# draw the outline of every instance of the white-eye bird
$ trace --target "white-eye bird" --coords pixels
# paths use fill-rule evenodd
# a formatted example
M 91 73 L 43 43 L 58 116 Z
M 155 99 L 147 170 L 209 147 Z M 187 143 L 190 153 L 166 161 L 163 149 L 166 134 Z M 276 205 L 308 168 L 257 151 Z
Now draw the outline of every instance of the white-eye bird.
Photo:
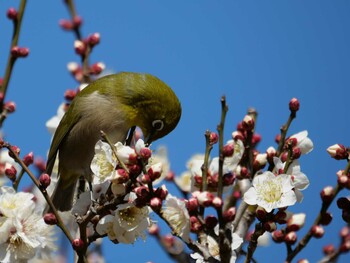
M 149 143 L 166 135 L 174 129 L 179 121 L 181 114 L 181 106 L 177 97 L 170 87 L 156 77 L 149 74 L 124 72 L 100 78 L 90 84 L 75 97 L 61 121 L 53 137 L 47 161 L 46 172 L 51 176 L 57 154 L 59 159 L 58 170 L 59 179 L 51 198 L 56 208 L 61 211 L 71 210 L 77 181 L 82 175 L 91 183 L 92 172 L 90 166 L 94 154 L 94 148 L 96 143 L 101 137 L 100 131 L 104 131 L 113 143 L 125 141 L 130 128 L 136 126 L 140 127 L 144 135 L 145 141 Z

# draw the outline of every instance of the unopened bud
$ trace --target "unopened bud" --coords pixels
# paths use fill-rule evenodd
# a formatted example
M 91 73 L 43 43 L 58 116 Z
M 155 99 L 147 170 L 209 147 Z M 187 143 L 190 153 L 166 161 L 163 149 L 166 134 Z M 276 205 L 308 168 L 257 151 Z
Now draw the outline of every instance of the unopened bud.
M 135 188 L 134 187 L 134 192 L 135 192 L 138 198 L 144 199 L 144 200 L 148 198 L 149 194 L 149 189 L 145 186 L 140 186 Z
M 74 43 L 74 47 L 75 51 L 78 55 L 82 55 L 84 54 L 86 50 L 86 46 L 83 42 L 79 40 L 75 40 Z
M 34 156 L 33 152 L 31 152 L 29 153 L 23 157 L 23 163 L 27 166 L 31 165 L 34 161 Z
M 168 173 L 166 175 L 165 180 L 169 181 L 173 181 L 175 177 L 175 173 L 172 171 L 168 171 Z
M 291 245 L 294 244 L 297 240 L 297 236 L 296 232 L 292 231 L 293 232 L 290 232 L 286 234 L 284 239 L 286 243 Z
M 67 67 L 68 71 L 72 73 L 73 74 L 74 74 L 79 70 L 81 69 L 80 65 L 76 62 L 69 62 L 67 65 Z
M 223 218 L 225 222 L 230 222 L 234 220 L 236 213 L 236 208 L 234 207 L 230 207 L 229 209 L 223 212 Z
M 64 94 L 64 98 L 69 101 L 72 101 L 75 97 L 77 93 L 76 90 L 71 89 L 67 89 Z
M 57 220 L 56 216 L 52 213 L 46 213 L 44 216 L 44 222 L 49 225 L 55 225 L 57 224 Z
M 162 172 L 162 163 L 158 162 L 160 163 L 157 163 L 153 165 L 149 168 L 147 172 L 151 179 L 153 181 L 157 179 L 161 176 Z
M 6 111 L 7 110 L 8 113 L 12 113 L 16 110 L 16 106 L 15 102 L 11 101 L 7 102 L 6 102 L 3 107 Z
M 328 186 L 324 188 L 323 189 L 320 194 L 321 198 L 323 202 L 328 203 L 334 198 L 334 190 L 332 186 Z
M 212 202 L 214 198 L 214 195 L 212 193 L 205 191 L 204 192 L 200 192 L 197 197 L 199 205 L 206 207 L 210 206 L 211 204 L 212 206 Z
M 239 140 L 243 141 L 245 137 L 244 136 L 242 133 L 243 132 L 238 131 L 234 131 L 232 134 L 232 138 L 235 140 Z
M 140 157 L 144 160 L 148 160 L 151 157 L 152 153 L 152 152 L 149 148 L 145 147 L 143 148 L 141 148 L 139 153 Z
M 333 218 L 331 213 L 327 212 L 321 215 L 321 217 L 320 224 L 322 225 L 326 225 L 330 224 L 331 220 L 332 222 L 332 218 Z
M 345 197 L 342 197 L 337 200 L 337 204 L 338 208 L 342 209 L 342 210 L 346 209 L 344 210 L 350 210 L 350 202 L 349 198 Z
M 117 169 L 115 172 L 115 177 L 114 175 L 113 182 L 114 182 L 118 184 L 122 184 L 127 182 L 129 179 L 129 174 L 123 169 Z
M 292 98 L 289 103 L 289 108 L 291 112 L 295 112 L 299 110 L 300 106 L 300 103 L 297 98 Z
M 191 216 L 190 218 L 191 232 L 197 233 L 198 232 L 202 229 L 202 225 L 196 216 Z
M 87 40 L 89 44 L 89 45 L 94 46 L 98 44 L 99 44 L 100 40 L 100 34 L 98 33 L 94 33 L 90 35 L 89 35 Z
M 15 159 L 15 155 L 11 152 L 13 151 L 18 157 L 20 153 L 20 148 L 16 146 L 12 145 L 14 146 L 11 146 L 11 150 L 13 150 L 8 152 L 8 153 L 11 158 Z
M 7 17 L 12 20 L 16 20 L 18 16 L 18 13 L 16 9 L 11 7 L 11 9 L 10 7 L 7 11 Z
M 272 238 L 276 243 L 280 243 L 284 241 L 285 238 L 285 234 L 280 230 L 276 230 L 272 232 Z
M 285 210 L 283 210 L 279 209 L 277 213 L 275 214 L 274 219 L 277 223 L 282 224 L 288 223 L 286 222 L 291 218 L 293 214 L 292 213 Z
M 348 158 L 349 154 L 347 151 L 347 150 L 344 145 L 340 144 L 335 144 L 327 148 L 327 151 L 331 157 L 337 160 L 346 159 Z
M 233 184 L 235 180 L 235 175 L 233 173 L 229 172 L 229 173 L 224 174 L 223 178 L 223 182 L 224 186 L 228 186 Z
M 162 206 L 162 200 L 160 198 L 154 197 L 150 200 L 150 207 L 155 211 L 160 211 L 160 210 Z
M 40 175 L 39 180 L 40 183 L 43 188 L 45 189 L 49 186 L 51 182 L 51 178 L 48 174 L 44 173 Z
M 73 27 L 73 23 L 69 20 L 65 19 L 61 19 L 60 21 L 59 19 L 59 25 L 62 29 L 67 30 L 72 30 L 74 26 Z
M 164 184 L 162 186 L 157 188 L 154 192 L 154 195 L 162 200 L 165 200 L 168 194 L 168 190 Z
M 158 236 L 160 232 L 159 226 L 157 224 L 153 223 L 148 229 L 148 233 L 151 235 Z
M 255 211 L 256 217 L 261 221 L 265 221 L 266 219 L 267 212 L 266 211 L 263 207 L 258 206 Z
M 77 16 L 73 17 L 72 23 L 73 21 L 73 26 L 76 28 L 80 27 L 82 23 L 83 22 L 81 17 L 80 16 Z
M 343 253 L 350 251 L 350 240 L 346 240 L 346 241 L 342 243 L 340 247 L 340 251 Z
M 256 155 L 253 163 L 254 169 L 258 170 L 262 168 L 266 165 L 267 161 L 267 154 L 265 153 L 260 153 Z
M 267 156 L 267 160 L 271 163 L 273 162 L 273 157 L 277 156 L 276 155 L 276 149 L 274 147 L 270 146 L 266 151 Z
M 243 120 L 242 123 L 243 127 L 245 130 L 249 130 L 250 131 L 254 129 L 255 122 L 253 117 L 249 115 L 246 115 Z
M 186 206 L 187 210 L 191 212 L 191 211 L 195 211 L 197 210 L 199 205 L 198 202 L 197 198 L 191 198 L 187 201 L 189 202 L 186 202 Z
M 288 219 L 287 224 L 287 230 L 288 232 L 293 231 L 297 231 L 303 227 L 305 223 L 305 221 L 306 215 L 303 213 L 298 213 L 300 214 L 296 214 L 292 215 L 292 217 Z
M 232 143 L 228 144 L 226 144 L 223 148 L 223 156 L 225 157 L 229 157 L 233 155 L 234 151 L 234 144 Z
M 40 173 L 44 172 L 46 169 L 46 163 L 43 158 L 39 158 L 41 157 L 37 158 L 36 158 L 34 162 L 35 167 L 36 166 Z
M 317 238 L 321 238 L 324 235 L 325 231 L 323 227 L 319 225 L 314 225 L 311 229 L 311 233 L 313 237 Z
M 101 62 L 97 62 L 99 63 L 96 63 L 92 65 L 91 65 L 90 69 L 90 73 L 96 75 L 100 74 L 105 68 L 105 64 Z
M 217 133 L 213 132 L 211 132 L 210 135 L 209 139 L 209 143 L 212 145 L 217 143 L 219 138 Z
M 74 239 L 72 242 L 72 246 L 75 251 L 79 251 L 83 249 L 84 247 L 84 243 L 82 239 L 78 238 Z
M 214 207 L 217 209 L 221 209 L 221 208 L 223 204 L 223 202 L 221 198 L 219 197 L 214 197 L 214 199 L 212 201 L 213 208 Z
M 294 147 L 292 150 L 292 159 L 295 160 L 295 159 L 299 159 L 301 155 L 301 149 L 298 147 Z
M 16 179 L 17 172 L 16 168 L 13 165 L 7 164 L 5 166 L 5 174 L 11 181 L 15 181 Z
M 334 253 L 335 252 L 335 248 L 333 244 L 329 244 L 323 247 L 323 253 L 326 255 L 330 255 Z
M 23 57 L 24 57 L 28 56 L 29 52 L 29 49 L 25 47 L 21 47 L 15 46 L 11 48 L 11 55 L 16 58 Z

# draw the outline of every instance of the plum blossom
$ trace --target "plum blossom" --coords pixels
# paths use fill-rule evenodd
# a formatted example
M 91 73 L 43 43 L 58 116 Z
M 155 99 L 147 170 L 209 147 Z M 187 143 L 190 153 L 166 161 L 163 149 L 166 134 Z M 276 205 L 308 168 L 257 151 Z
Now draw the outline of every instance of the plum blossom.
M 189 242 L 190 226 L 190 219 L 188 211 L 187 211 L 185 202 L 175 197 L 170 194 L 168 194 L 162 209 L 161 211 L 162 215 L 166 221 L 170 224 L 174 233 L 178 236 L 182 238 L 185 242 Z
M 5 263 L 8 262 L 25 262 L 34 257 L 38 253 L 43 253 L 55 250 L 53 226 L 50 226 L 45 223 L 41 215 L 35 212 L 35 204 L 33 200 L 34 195 L 29 193 L 15 192 L 12 188 L 6 187 L 0 187 L 0 261 Z
M 288 168 L 286 174 L 290 175 L 293 183 L 294 189 L 297 199 L 298 202 L 301 202 L 303 199 L 303 194 L 300 192 L 304 190 L 309 186 L 310 183 L 308 178 L 305 174 L 301 172 L 300 166 L 298 160 L 293 160 L 293 161 Z M 275 157 L 273 159 L 275 166 L 275 170 L 278 171 L 283 171 L 285 164 L 279 158 Z
M 271 171 L 265 171 L 264 173 L 255 176 L 253 180 L 252 185 L 244 195 L 243 199 L 247 204 L 252 205 L 258 205 L 264 208 L 267 212 L 271 212 L 273 209 L 293 205 L 297 200 L 296 194 L 293 190 L 294 186 L 290 175 L 285 174 L 281 174 L 276 177 Z
M 295 138 L 297 140 L 297 144 L 296 147 L 300 148 L 302 154 L 306 154 L 312 151 L 313 149 L 313 143 L 309 137 L 308 138 L 308 133 L 305 129 L 305 131 L 300 132 L 289 137 L 291 138 Z
M 115 172 L 115 168 L 117 163 L 115 158 L 113 158 L 112 151 L 108 143 L 102 142 L 101 140 L 96 143 L 95 148 L 95 154 L 91 163 L 91 169 L 95 176 L 94 175 L 93 183 L 95 184 L 102 183 L 108 180 L 112 180 L 114 178 Z
M 134 243 L 139 237 L 145 240 L 146 236 L 145 232 L 150 225 L 151 225 L 151 221 L 149 217 L 151 210 L 149 207 L 145 206 L 140 208 L 135 206 L 132 202 L 129 202 L 124 204 L 118 205 L 117 209 L 115 210 L 114 215 L 107 215 L 101 219 L 98 223 L 96 227 L 97 232 L 102 235 L 107 234 L 110 240 L 114 241 L 118 241 L 119 243 L 130 244 Z M 129 199 L 128 195 L 125 200 Z

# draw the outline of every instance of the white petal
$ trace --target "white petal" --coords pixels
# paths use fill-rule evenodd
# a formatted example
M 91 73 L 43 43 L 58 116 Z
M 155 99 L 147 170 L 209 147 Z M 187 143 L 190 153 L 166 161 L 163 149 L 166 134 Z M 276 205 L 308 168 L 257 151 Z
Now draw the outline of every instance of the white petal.
M 257 203 L 257 192 L 255 188 L 254 187 L 250 187 L 252 188 L 249 188 L 247 192 L 246 191 L 243 197 L 243 201 L 250 205 L 256 205 Z

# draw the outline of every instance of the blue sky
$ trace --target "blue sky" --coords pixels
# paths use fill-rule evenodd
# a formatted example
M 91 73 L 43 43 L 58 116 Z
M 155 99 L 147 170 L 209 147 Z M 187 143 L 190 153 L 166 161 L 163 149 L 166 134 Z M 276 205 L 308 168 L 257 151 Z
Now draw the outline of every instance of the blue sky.
M 314 151 L 301 159 L 302 169 L 312 183 L 305 192 L 304 202 L 293 207 L 293 211 L 307 211 L 308 229 L 319 208 L 319 192 L 325 185 L 335 185 L 335 172 L 345 167 L 345 162 L 331 160 L 324 149 L 335 143 L 349 144 L 349 120 L 348 113 L 350 54 L 350 2 L 345 0 L 331 1 L 321 0 L 297 1 L 197 1 L 154 1 L 88 1 L 76 0 L 77 10 L 84 20 L 82 31 L 85 36 L 96 31 L 101 34 L 101 44 L 93 51 L 91 62 L 103 61 L 112 71 L 129 71 L 153 73 L 172 87 L 182 103 L 183 114 L 177 129 L 167 137 L 154 144 L 155 147 L 162 144 L 167 145 L 172 169 L 179 174 L 185 169 L 186 162 L 193 154 L 204 151 L 204 133 L 206 129 L 215 130 L 220 116 L 220 96 L 226 95 L 229 108 L 224 138 L 230 139 L 230 135 L 249 107 L 254 107 L 259 112 L 257 130 L 263 139 L 259 147 L 261 151 L 274 144 L 274 137 L 288 117 L 288 102 L 293 97 L 300 99 L 301 107 L 297 117 L 291 128 L 291 134 L 306 129 L 315 146 Z M 45 122 L 54 115 L 66 89 L 76 87 L 76 83 L 66 71 L 66 64 L 71 61 L 79 61 L 73 50 L 73 34 L 62 31 L 58 26 L 59 19 L 69 17 L 63 1 L 28 1 L 19 44 L 31 48 L 29 57 L 16 63 L 7 98 L 16 101 L 19 110 L 5 121 L 4 130 L 7 140 L 21 147 L 23 153 L 33 151 L 37 155 L 45 156 L 50 143 L 50 136 L 45 127 Z M 133 262 L 171 262 L 152 239 L 145 243 L 139 242 L 133 246 L 113 246 L 107 241 L 106 254 L 109 263 L 117 256 L 122 263 L 131 257 Z M 321 246 L 330 242 L 338 243 L 337 234 L 342 223 L 338 209 L 333 205 L 334 222 L 326 228 L 326 237 L 320 240 L 312 240 L 310 246 L 296 258 L 306 257 L 313 263 L 322 257 Z M 10 40 L 12 27 L 5 14 L 8 7 L 18 6 L 19 0 L 0 1 L 1 18 L 0 73 L 4 72 Z M 285 254 L 284 246 L 275 246 L 258 249 L 256 255 L 260 262 L 269 262 Z M 338 262 L 346 262 L 345 256 Z M 350 194 L 344 191 L 340 196 Z

